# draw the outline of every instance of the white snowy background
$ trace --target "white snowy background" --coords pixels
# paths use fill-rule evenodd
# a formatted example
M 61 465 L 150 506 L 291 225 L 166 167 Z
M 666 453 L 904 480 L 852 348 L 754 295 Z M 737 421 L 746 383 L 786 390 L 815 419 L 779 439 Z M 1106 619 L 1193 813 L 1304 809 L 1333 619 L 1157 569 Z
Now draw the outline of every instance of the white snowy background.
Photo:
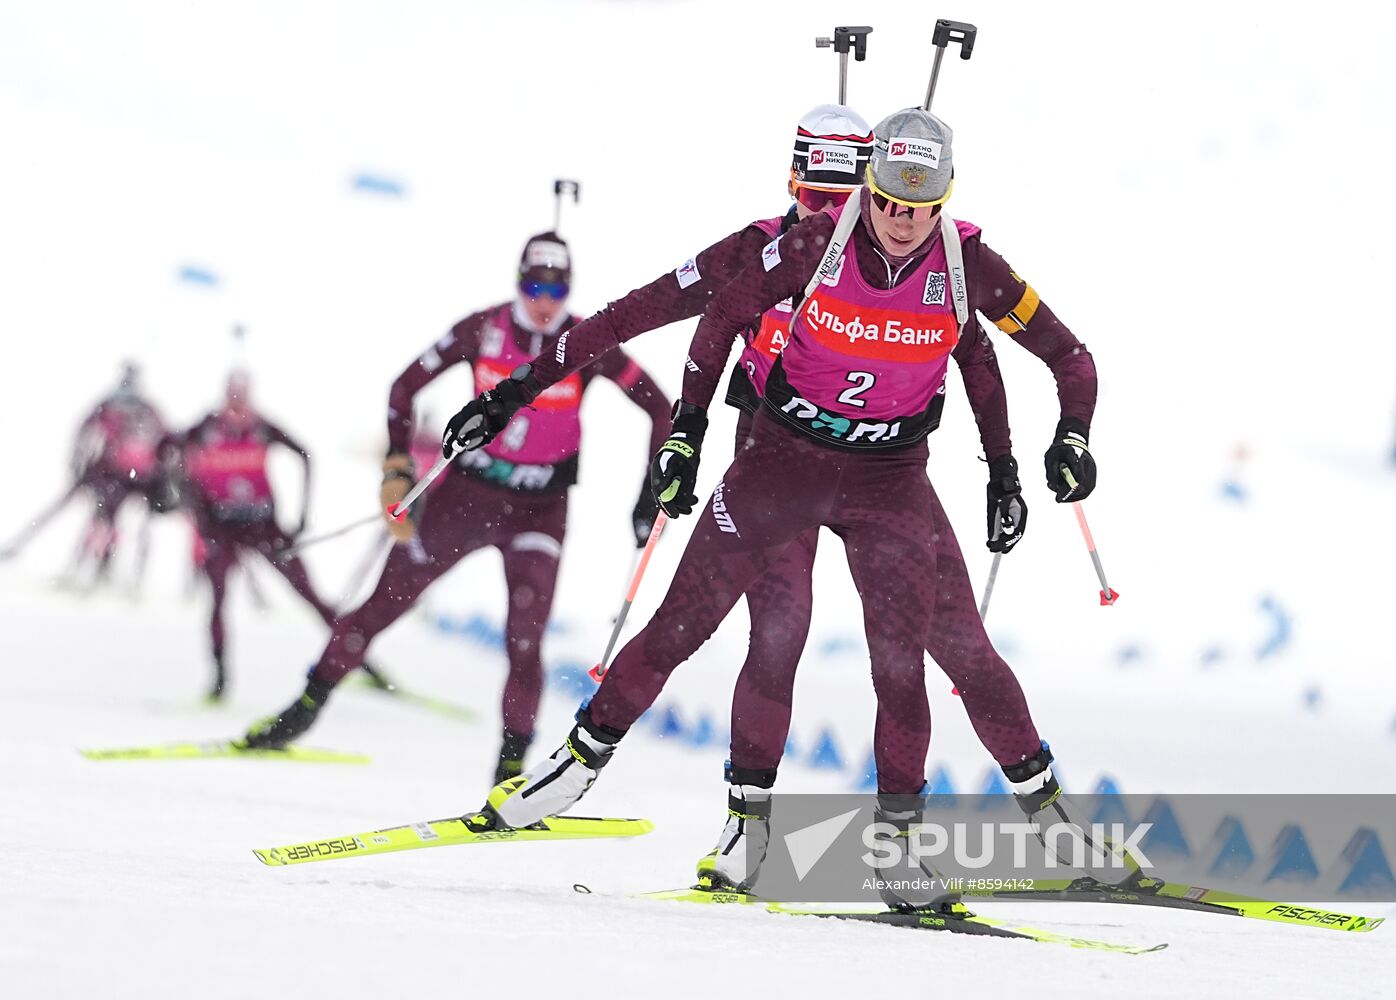
M 562 217 L 577 260 L 572 308 L 585 315 L 752 219 L 782 212 L 793 125 L 807 106 L 836 97 L 836 58 L 811 43 L 839 23 L 872 24 L 868 61 L 850 66 L 849 100 L 871 123 L 924 95 L 935 15 L 979 25 L 973 60 L 947 59 L 934 107 L 956 130 L 954 215 L 973 221 L 1092 350 L 1102 381 L 1092 438 L 1101 484 L 1086 506 L 1119 605 L 1105 609 L 1070 509 L 1053 504 L 1038 471 L 1057 413 L 1050 374 L 1005 337 L 998 341 L 1031 516 L 1027 541 L 1002 564 L 989 630 L 1018 672 L 1071 791 L 1110 776 L 1127 792 L 1391 792 L 1396 716 L 1390 624 L 1396 348 L 1385 310 L 1392 269 L 1388 114 L 1390 13 L 1364 4 L 1051 5 L 970 0 L 940 10 L 886 2 L 571 1 L 504 4 L 58 2 L 0 7 L 0 427 L 12 475 L 0 498 L 0 537 L 19 533 L 64 487 L 71 432 L 130 357 L 172 423 L 187 424 L 217 403 L 230 364 L 252 369 L 255 401 L 314 451 L 313 533 L 374 511 L 389 381 L 458 317 L 509 297 L 521 241 L 552 223 L 552 179 L 580 178 L 583 200 Z M 497 745 L 501 654 L 413 615 L 382 637 L 377 658 L 405 685 L 478 708 L 470 727 L 355 689 L 337 694 L 310 742 L 373 754 L 368 768 L 321 768 L 278 763 L 94 764 L 75 749 L 233 735 L 296 695 L 324 629 L 265 568 L 257 575 L 273 606 L 263 613 L 234 585 L 229 703 L 206 710 L 205 596 L 186 596 L 188 531 L 173 517 L 158 523 L 144 592 L 76 597 L 52 587 L 83 525 L 76 504 L 0 574 L 0 991 L 13 997 L 363 996 L 393 992 L 646 989 L 684 996 L 757 988 L 784 995 L 937 988 L 965 995 L 1247 996 L 1318 986 L 1359 996 L 1392 995 L 1393 930 L 1358 936 L 1126 908 L 991 905 L 994 913 L 1170 950 L 1140 959 L 628 901 L 626 893 L 683 884 L 722 823 L 724 745 L 637 732 L 589 798 L 587 812 L 653 816 L 657 832 L 638 841 L 422 852 L 272 872 L 255 864 L 249 848 L 465 811 L 485 792 Z M 628 514 L 645 462 L 646 427 L 617 391 L 593 391 L 547 663 L 591 663 L 601 650 L 631 562 Z M 872 705 L 856 600 L 836 538 L 824 536 L 783 791 L 854 789 L 868 750 Z M 955 381 L 929 467 L 978 581 L 986 575 L 982 466 L 968 409 Z M 722 729 L 747 625 L 740 610 L 666 688 L 660 706 Z M 944 677 L 930 666 L 935 731 L 929 768 L 974 791 L 990 767 Z M 499 623 L 505 599 L 497 554 L 479 553 L 430 592 L 431 613 Z M 637 340 L 632 352 L 672 394 L 678 387 L 689 324 Z M 343 593 L 376 528 L 309 553 L 325 594 Z M 638 627 L 661 595 L 691 523 L 666 535 L 631 619 Z M 555 687 L 546 694 L 537 752 L 560 740 L 577 697 Z M 729 459 L 733 412 L 716 411 L 702 472 L 709 487 Z M 456 371 L 422 400 L 438 424 L 467 398 L 467 374 Z M 827 733 L 845 766 L 810 767 L 811 750 Z M 284 455 L 274 468 L 293 512 L 300 481 Z M 360 174 L 401 184 L 401 197 L 354 189 Z M 213 286 L 179 280 L 185 267 L 215 275 Z

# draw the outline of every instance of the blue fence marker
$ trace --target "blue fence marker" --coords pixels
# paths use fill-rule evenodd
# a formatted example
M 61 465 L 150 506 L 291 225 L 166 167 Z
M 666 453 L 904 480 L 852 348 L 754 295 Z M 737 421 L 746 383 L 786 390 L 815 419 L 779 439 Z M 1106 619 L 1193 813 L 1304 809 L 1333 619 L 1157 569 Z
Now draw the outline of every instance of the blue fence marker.
M 1296 824 L 1289 824 L 1282 829 L 1273 844 L 1267 857 L 1269 868 L 1265 881 L 1311 882 L 1318 877 L 1319 872 L 1311 850 L 1301 829 Z
M 215 273 L 205 268 L 193 265 L 186 265 L 181 267 L 177 275 L 177 281 L 207 287 L 216 287 L 219 283 L 219 278 Z
M 1152 804 L 1140 822 L 1152 824 L 1151 828 L 1139 842 L 1146 856 L 1152 860 L 1155 855 L 1183 859 L 1192 857 L 1192 851 L 1170 804 L 1164 798 L 1158 798 Z
M 1237 877 L 1249 870 L 1255 862 L 1255 854 L 1242 824 L 1236 816 L 1226 816 L 1221 822 L 1212 837 L 1204 856 L 1209 855 L 1213 858 L 1208 868 L 1208 874 L 1223 877 Z
M 688 735 L 688 741 L 699 748 L 715 741 L 716 734 L 714 724 L 710 714 L 704 713 L 698 720 Z
M 1305 689 L 1302 695 L 1302 702 L 1305 709 L 1311 712 L 1316 712 L 1320 710 L 1322 706 L 1324 698 L 1321 688 L 1315 685 Z
M 926 794 L 931 797 L 926 802 L 926 808 L 933 808 L 938 805 L 947 807 L 956 805 L 957 789 L 946 765 L 939 765 L 927 782 L 925 788 Z
M 797 759 L 799 755 L 799 749 L 798 744 L 794 741 L 793 736 L 788 735 L 785 745 L 783 756 L 792 759 Z
M 568 662 L 555 667 L 549 674 L 549 681 L 552 686 L 570 695 L 583 697 L 594 692 L 596 685 L 590 678 L 586 667 L 576 662 Z
M 870 750 L 867 756 L 862 775 L 857 784 L 858 791 L 865 792 L 877 792 L 877 771 L 875 754 Z
M 845 765 L 834 738 L 832 731 L 826 727 L 821 733 L 807 762 L 810 767 L 818 769 L 842 770 Z
M 1358 829 L 1342 852 L 1341 860 L 1349 869 L 1339 888 L 1339 893 L 1388 897 L 1396 888 L 1396 878 L 1375 830 L 1366 827 Z
M 1256 660 L 1262 660 L 1272 656 L 1283 650 L 1292 639 L 1292 618 L 1273 596 L 1267 595 L 1260 599 L 1259 609 L 1270 618 L 1272 625 L 1271 633 L 1256 651 Z
M 394 197 L 404 197 L 406 190 L 405 184 L 398 180 L 381 175 L 366 173 L 358 173 L 352 179 L 352 189 L 357 192 Z
M 1108 775 L 1102 775 L 1091 794 L 1102 797 L 1090 819 L 1091 824 L 1129 823 L 1130 819 L 1117 782 Z
M 661 738 L 681 738 L 685 732 L 685 728 L 675 708 L 671 705 L 666 707 L 658 718 L 656 726 L 656 734 Z

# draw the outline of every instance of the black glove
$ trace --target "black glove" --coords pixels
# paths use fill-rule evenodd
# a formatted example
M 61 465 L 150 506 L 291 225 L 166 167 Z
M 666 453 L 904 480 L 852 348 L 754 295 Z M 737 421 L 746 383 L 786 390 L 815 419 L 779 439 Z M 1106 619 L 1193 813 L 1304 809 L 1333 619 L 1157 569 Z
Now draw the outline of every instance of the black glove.
M 531 374 L 531 365 L 526 364 L 515 370 L 510 377 L 501 381 L 493 388 L 482 393 L 463 408 L 450 420 L 443 435 L 443 456 L 454 457 L 457 452 L 474 450 L 489 443 L 505 429 L 516 412 L 533 401 L 542 390 Z
M 638 499 L 632 513 L 632 523 L 638 549 L 646 545 L 658 512 L 658 505 L 655 499 L 647 476 L 641 488 Z
M 1057 426 L 1053 443 L 1045 453 L 1047 487 L 1052 490 L 1058 503 L 1076 502 L 1085 498 L 1095 489 L 1097 475 L 1095 462 L 1087 447 L 1087 426 L 1075 418 L 1063 417 Z
M 695 491 L 702 443 L 708 422 L 705 409 L 680 400 L 676 403 L 670 436 L 651 461 L 649 482 L 654 498 L 669 517 L 691 513 L 698 501 Z
M 987 548 L 994 553 L 1008 553 L 1021 539 L 1025 531 L 1028 514 L 1027 506 L 1022 496 L 1016 461 L 1008 454 L 989 463 L 990 479 L 987 488 L 988 512 L 988 535 Z

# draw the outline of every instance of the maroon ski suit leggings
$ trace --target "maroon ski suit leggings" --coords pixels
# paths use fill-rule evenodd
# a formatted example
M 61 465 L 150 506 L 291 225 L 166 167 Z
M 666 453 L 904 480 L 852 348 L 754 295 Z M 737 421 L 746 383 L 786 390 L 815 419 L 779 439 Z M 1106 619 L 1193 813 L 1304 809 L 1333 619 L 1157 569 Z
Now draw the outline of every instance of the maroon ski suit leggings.
M 786 429 L 764 412 L 753 420 L 750 432 L 702 514 L 664 600 L 649 623 L 619 653 L 589 707 L 592 721 L 624 732 L 654 702 L 672 670 L 699 649 L 745 592 L 752 616 L 752 645 L 735 693 L 732 718 L 734 767 L 757 769 L 776 767 L 788 733 L 794 672 L 810 621 L 810 578 L 818 527 L 827 526 L 844 541 L 850 569 L 860 597 L 878 707 L 873 744 L 880 792 L 915 793 L 923 788 L 931 720 L 924 679 L 924 652 L 928 649 L 957 686 L 980 738 L 1000 764 L 1015 764 L 1039 751 L 1040 741 L 1015 676 L 991 645 L 980 621 L 962 554 L 925 471 L 927 444 L 880 452 L 837 451 Z
M 368 646 L 377 635 L 409 610 L 427 587 L 472 552 L 489 545 L 501 550 L 509 598 L 505 633 L 509 668 L 502 699 L 503 729 L 519 736 L 532 735 L 543 686 L 541 643 L 550 614 L 566 523 L 567 491 L 532 493 L 504 488 L 472 479 L 452 468 L 422 502 L 426 506 L 414 540 L 394 546 L 373 592 L 358 609 L 335 622 L 330 639 L 312 675 L 324 683 L 335 684 L 362 662 Z
M 278 557 L 279 552 L 293 544 L 293 539 L 280 528 L 272 516 L 249 521 L 221 521 L 202 513 L 196 519 L 197 527 L 206 547 L 204 570 L 211 584 L 213 598 L 210 619 L 210 633 L 213 656 L 220 661 L 224 655 L 226 636 L 224 609 L 228 577 L 242 550 L 250 550 L 261 554 L 278 570 L 300 597 L 309 604 L 326 624 L 333 624 L 336 612 L 317 595 L 304 564 L 297 556 Z

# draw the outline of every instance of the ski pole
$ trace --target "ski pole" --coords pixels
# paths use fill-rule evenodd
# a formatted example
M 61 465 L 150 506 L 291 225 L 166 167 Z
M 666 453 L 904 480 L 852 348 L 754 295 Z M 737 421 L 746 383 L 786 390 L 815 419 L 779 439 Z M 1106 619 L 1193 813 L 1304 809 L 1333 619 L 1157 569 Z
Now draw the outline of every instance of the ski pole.
M 999 552 L 994 554 L 989 575 L 979 609 L 981 620 L 985 620 L 1003 553 Z
M 932 71 L 925 100 L 921 110 L 930 111 L 943 57 L 948 44 L 954 42 L 960 44 L 960 58 L 965 61 L 971 58 L 977 32 L 977 27 L 971 24 L 943 19 L 937 19 L 933 33 L 933 44 L 936 48 Z
M 1072 505 L 1081 531 L 1101 586 L 1100 603 L 1103 607 L 1113 605 L 1120 595 L 1108 585 L 1102 563 L 1087 522 L 1081 501 L 1074 501 Z M 1068 468 L 1063 466 L 1060 471 L 1072 489 L 1076 489 L 1077 483 Z
M 839 56 L 839 93 L 838 104 L 846 105 L 847 73 L 848 54 L 852 51 L 855 61 L 864 61 L 866 57 L 867 36 L 874 30 L 868 26 L 844 26 L 834 28 L 834 37 L 817 37 L 814 42 L 817 48 L 833 48 Z
M 667 519 L 666 515 L 662 509 L 657 512 L 655 521 L 644 549 L 636 566 L 626 597 L 616 621 L 602 658 L 589 672 L 589 676 L 599 683 L 604 677 L 608 669 L 612 653 L 629 611 L 632 605 L 648 563 Z
M 403 499 L 387 511 L 392 520 L 400 521 L 405 517 L 409 508 L 459 455 L 462 449 L 457 446 L 449 456 L 443 455 Z
M 8 559 L 17 555 L 25 545 L 65 507 L 81 486 L 81 482 L 75 482 L 56 500 L 47 505 L 36 519 L 30 523 L 27 529 L 0 550 L 0 560 Z
M 579 204 L 580 182 L 575 180 L 559 179 L 554 181 L 555 211 L 553 233 L 559 232 L 562 206 L 565 199 L 564 195 L 570 193 L 574 204 Z
M 307 548 L 341 536 L 379 519 L 382 515 L 376 513 L 354 521 L 336 530 L 304 540 L 299 540 L 274 554 L 274 558 L 278 560 L 288 558 Z

